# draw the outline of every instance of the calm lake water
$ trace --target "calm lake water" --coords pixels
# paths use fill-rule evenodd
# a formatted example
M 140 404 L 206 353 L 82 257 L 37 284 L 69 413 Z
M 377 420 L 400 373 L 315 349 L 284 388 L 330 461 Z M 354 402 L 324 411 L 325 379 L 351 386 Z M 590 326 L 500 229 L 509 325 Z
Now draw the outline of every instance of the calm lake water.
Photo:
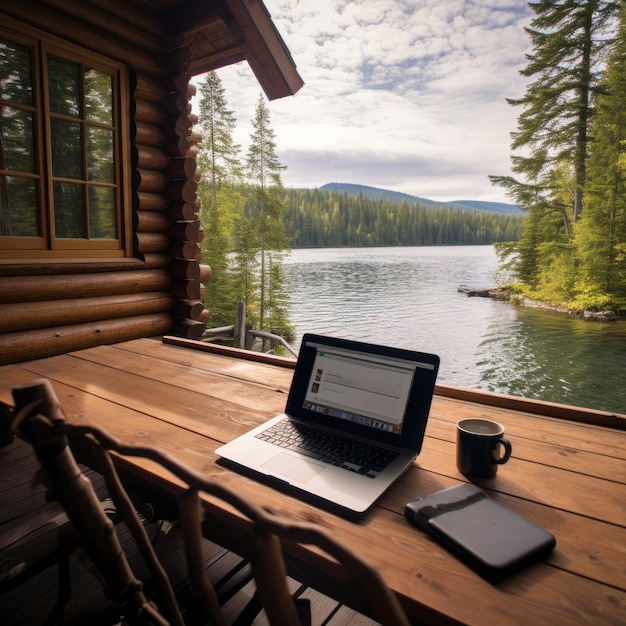
M 296 328 L 298 347 L 303 332 L 314 332 L 438 353 L 441 359 L 438 383 L 478 389 L 622 413 L 626 413 L 626 322 L 587 321 L 554 312 L 521 307 L 487 298 L 471 297 L 458 292 L 458 286 L 487 287 L 498 285 L 497 258 L 491 246 L 461 246 L 453 247 L 357 248 L 294 250 L 285 261 L 286 282 L 291 296 L 291 319 Z

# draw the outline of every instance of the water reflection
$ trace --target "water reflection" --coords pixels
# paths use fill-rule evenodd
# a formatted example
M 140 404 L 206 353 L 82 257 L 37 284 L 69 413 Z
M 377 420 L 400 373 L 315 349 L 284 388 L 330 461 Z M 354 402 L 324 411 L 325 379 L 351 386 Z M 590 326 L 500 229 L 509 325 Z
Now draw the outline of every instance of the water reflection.
M 483 298 L 470 298 L 457 292 L 460 284 L 478 287 L 496 284 L 497 259 L 490 246 L 463 247 L 295 250 L 286 260 L 285 271 L 292 299 L 290 312 L 299 337 L 305 332 L 319 332 L 438 353 L 442 360 L 439 378 L 441 383 L 626 413 L 626 392 L 620 384 L 626 372 L 626 323 L 590 322 L 547 311 L 522 308 L 506 303 Z

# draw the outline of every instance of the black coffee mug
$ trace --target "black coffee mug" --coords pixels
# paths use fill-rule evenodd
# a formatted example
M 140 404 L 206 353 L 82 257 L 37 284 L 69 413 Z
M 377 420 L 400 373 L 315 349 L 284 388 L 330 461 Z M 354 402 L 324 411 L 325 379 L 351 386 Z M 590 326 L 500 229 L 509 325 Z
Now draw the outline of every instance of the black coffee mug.
M 509 460 L 512 450 L 511 444 L 504 436 L 504 427 L 499 423 L 483 419 L 472 418 L 462 420 L 457 423 L 457 466 L 460 472 L 469 477 L 490 478 L 496 475 L 498 465 L 504 464 Z

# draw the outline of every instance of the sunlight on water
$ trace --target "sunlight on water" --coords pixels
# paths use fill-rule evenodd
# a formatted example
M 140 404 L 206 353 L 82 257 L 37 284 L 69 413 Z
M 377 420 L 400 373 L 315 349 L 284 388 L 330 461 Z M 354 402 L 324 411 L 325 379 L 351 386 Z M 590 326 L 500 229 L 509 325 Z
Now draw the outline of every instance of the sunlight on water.
M 591 322 L 546 311 L 521 308 L 507 303 L 458 293 L 458 286 L 487 287 L 498 284 L 497 259 L 491 246 L 294 250 L 285 261 L 286 283 L 291 296 L 291 319 L 296 328 L 298 346 L 303 332 L 315 332 L 437 353 L 441 358 L 439 383 L 479 389 L 619 412 L 626 413 L 626 391 L 623 384 L 626 372 L 626 322 Z

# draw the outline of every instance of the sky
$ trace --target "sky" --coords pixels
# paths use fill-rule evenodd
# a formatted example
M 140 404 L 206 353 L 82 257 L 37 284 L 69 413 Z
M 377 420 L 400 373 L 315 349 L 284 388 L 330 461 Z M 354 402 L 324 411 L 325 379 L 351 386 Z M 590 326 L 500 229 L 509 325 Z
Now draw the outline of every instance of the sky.
M 520 108 L 509 105 L 505 99 L 524 96 L 527 80 L 519 74 L 532 47 L 524 27 L 530 25 L 531 11 L 523 0 L 263 0 L 286 44 L 305 83 L 296 95 L 269 102 L 270 124 L 275 133 L 276 149 L 280 162 L 288 168 L 281 173 L 285 187 L 316 188 L 330 182 L 360 184 L 398 191 L 438 201 L 469 200 L 512 202 L 500 187 L 493 186 L 487 175 L 510 175 L 511 133 L 516 130 Z M 246 62 L 218 70 L 229 107 L 238 118 L 235 140 L 246 154 L 252 129 L 251 124 L 261 89 Z

